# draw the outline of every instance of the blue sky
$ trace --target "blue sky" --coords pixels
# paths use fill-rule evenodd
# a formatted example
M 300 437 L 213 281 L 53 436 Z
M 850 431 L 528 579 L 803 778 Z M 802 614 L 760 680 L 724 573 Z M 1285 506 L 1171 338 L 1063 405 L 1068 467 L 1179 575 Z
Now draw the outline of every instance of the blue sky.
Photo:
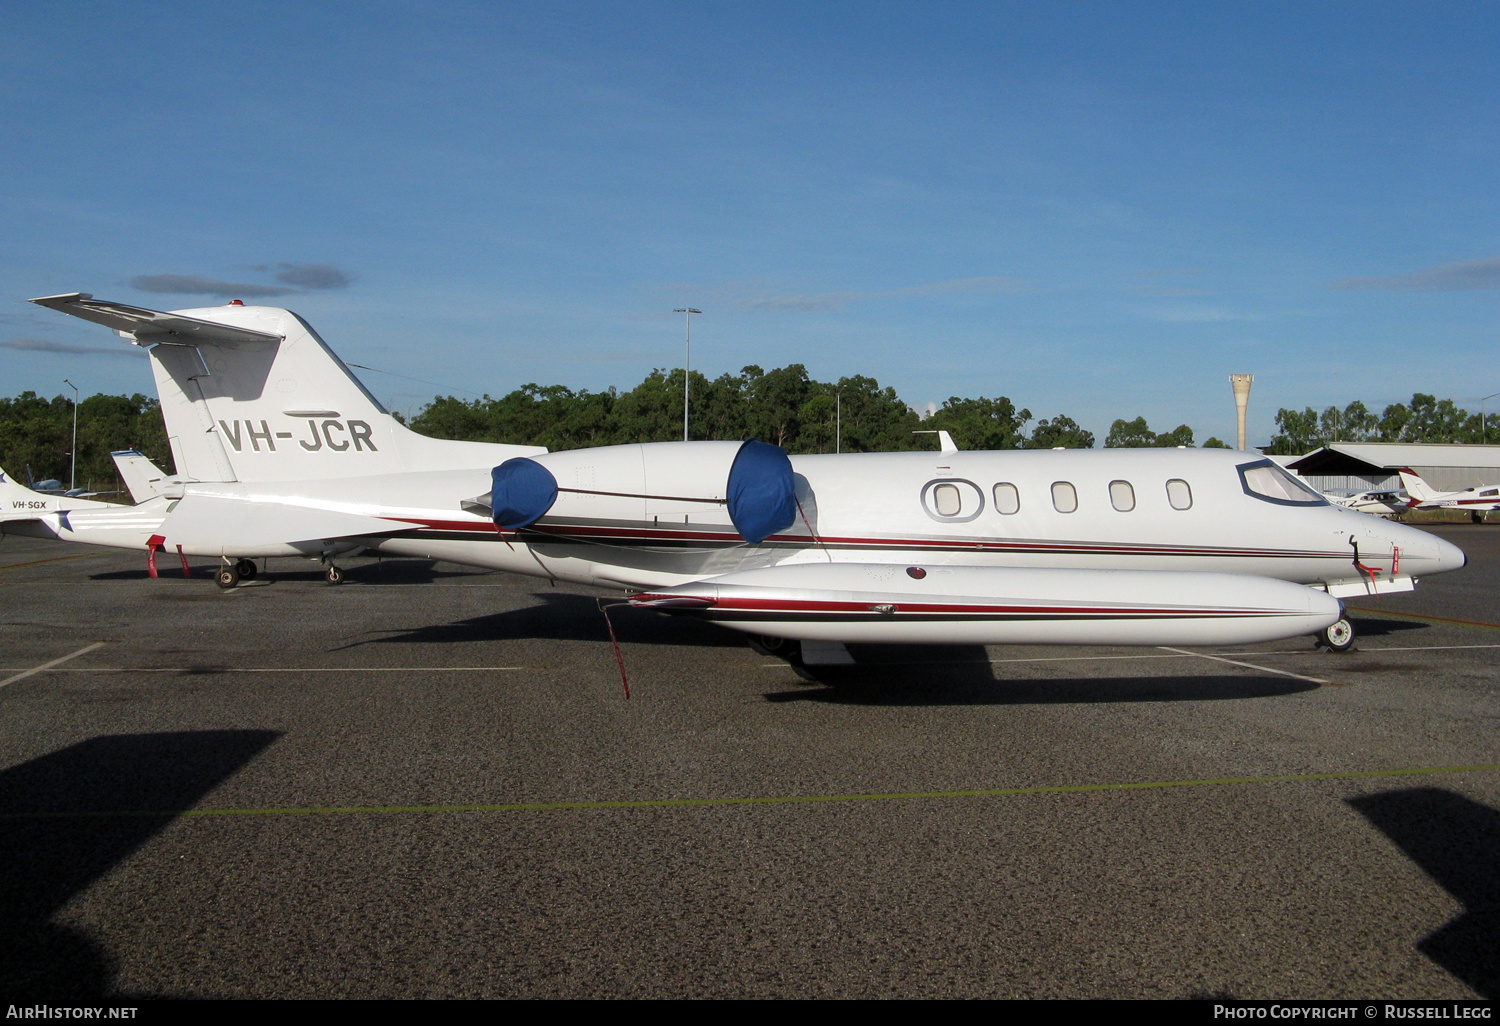
M 361 375 L 393 409 L 410 410 L 436 392 L 501 394 L 530 380 L 593 389 L 636 384 L 653 366 L 681 366 L 681 305 L 695 305 L 693 365 L 711 374 L 802 361 L 816 378 L 869 373 L 918 406 L 953 395 L 1007 395 L 1040 418 L 1067 412 L 1102 437 L 1113 418 L 1143 415 L 1160 431 L 1187 421 L 1201 438 L 1234 430 L 1228 373 L 1252 371 L 1251 441 L 1265 441 L 1276 407 L 1404 400 L 1417 388 L 1470 405 L 1500 387 L 1500 70 L 1500 5 L 1473 3 L 1134 4 L 462 4 L 6 5 L 0 20 L 0 394 L 59 393 L 65 375 L 89 392 L 151 389 L 145 363 L 102 329 L 15 301 L 66 290 L 169 309 L 258 300 L 298 310 Z

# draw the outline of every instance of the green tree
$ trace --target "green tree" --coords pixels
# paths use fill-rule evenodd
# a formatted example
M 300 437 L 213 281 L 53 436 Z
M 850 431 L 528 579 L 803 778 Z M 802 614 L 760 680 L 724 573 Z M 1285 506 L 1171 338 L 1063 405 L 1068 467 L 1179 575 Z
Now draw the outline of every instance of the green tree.
M 1025 440 L 1022 428 L 1032 418 L 1029 409 L 1017 410 L 1009 398 L 1002 396 L 993 399 L 983 397 L 972 399 L 950 397 L 934 415 L 921 423 L 924 429 L 948 429 L 958 447 L 964 450 L 992 450 L 1020 448 Z
M 1111 426 L 1105 442 L 1106 448 L 1127 447 L 1151 447 L 1158 444 L 1156 433 L 1152 431 L 1144 417 L 1138 417 L 1131 421 L 1116 419 Z
M 1203 448 L 1229 449 L 1232 447 L 1216 437 L 1211 437 L 1203 443 Z
M 1184 423 L 1170 432 L 1156 435 L 1154 444 L 1158 447 L 1190 447 L 1194 445 L 1194 437 L 1192 429 Z
M 1082 428 L 1073 420 L 1065 415 L 1060 414 L 1054 418 L 1039 420 L 1031 435 L 1025 444 L 1025 448 L 1034 449 L 1073 448 L 1094 448 L 1095 436 Z
M 1310 406 L 1299 412 L 1284 408 L 1278 410 L 1275 420 L 1279 430 L 1272 438 L 1265 451 L 1272 454 L 1285 455 L 1300 455 L 1310 451 L 1323 443 L 1318 414 Z

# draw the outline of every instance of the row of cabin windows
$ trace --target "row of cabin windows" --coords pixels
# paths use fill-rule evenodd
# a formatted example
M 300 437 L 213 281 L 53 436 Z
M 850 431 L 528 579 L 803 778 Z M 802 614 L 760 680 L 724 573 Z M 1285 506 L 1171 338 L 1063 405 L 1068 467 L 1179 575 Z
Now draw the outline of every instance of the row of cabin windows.
M 962 497 L 957 485 L 946 483 L 935 486 L 932 494 L 935 512 L 941 517 L 956 517 L 962 512 Z M 993 485 L 992 494 L 995 510 L 1003 515 L 1013 515 L 1020 511 L 1020 495 L 1016 485 L 1007 481 Z M 1074 513 L 1078 508 L 1077 490 L 1071 482 L 1059 481 L 1050 485 L 1053 507 L 1060 513 Z M 1135 508 L 1136 502 L 1133 486 L 1126 480 L 1110 481 L 1109 492 L 1112 507 L 1119 512 L 1130 512 Z M 1192 496 L 1189 484 L 1180 478 L 1166 481 L 1166 492 L 1169 504 L 1175 510 L 1186 510 L 1192 507 Z

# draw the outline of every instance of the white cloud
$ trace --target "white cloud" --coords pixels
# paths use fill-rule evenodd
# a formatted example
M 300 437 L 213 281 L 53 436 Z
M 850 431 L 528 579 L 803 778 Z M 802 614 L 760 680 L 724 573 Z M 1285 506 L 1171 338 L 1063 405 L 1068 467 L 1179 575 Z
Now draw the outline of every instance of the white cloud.
M 1344 279 L 1330 283 L 1331 288 L 1349 290 L 1432 292 L 1494 290 L 1500 288 L 1500 256 L 1447 264 L 1410 273 L 1395 275 Z

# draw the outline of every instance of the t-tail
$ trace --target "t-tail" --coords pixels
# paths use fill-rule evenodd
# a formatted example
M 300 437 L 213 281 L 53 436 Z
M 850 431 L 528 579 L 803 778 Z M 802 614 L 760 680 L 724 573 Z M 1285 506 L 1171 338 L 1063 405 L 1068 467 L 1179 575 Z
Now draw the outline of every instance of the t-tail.
M 496 462 L 496 449 L 505 448 L 517 456 L 545 451 L 531 446 L 508 447 L 433 439 L 417 434 L 395 420 L 304 320 L 289 310 L 240 304 L 166 312 L 97 300 L 85 292 L 32 299 L 42 306 L 108 326 L 130 342 L 148 350 L 178 480 L 189 482 L 283 482 L 377 475 L 417 469 L 438 470 L 466 468 Z

